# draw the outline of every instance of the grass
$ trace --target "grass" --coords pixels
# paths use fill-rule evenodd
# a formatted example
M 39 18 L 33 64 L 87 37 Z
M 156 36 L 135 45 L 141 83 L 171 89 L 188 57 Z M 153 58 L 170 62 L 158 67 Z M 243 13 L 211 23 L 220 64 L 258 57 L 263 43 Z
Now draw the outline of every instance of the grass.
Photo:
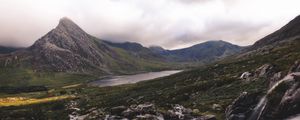
M 19 97 L 12 97 L 0 98 L 0 107 L 15 106 L 21 106 L 25 105 L 38 104 L 50 102 L 55 101 L 66 99 L 75 98 L 75 96 L 71 95 L 61 95 L 63 96 L 58 96 L 42 98 L 35 98 Z
M 59 87 L 67 85 L 83 83 L 88 81 L 98 79 L 96 78 L 98 77 L 89 75 L 81 74 L 64 73 L 60 72 L 34 72 L 33 70 L 29 69 L 18 68 L 12 67 L 9 67 L 5 68 L 0 68 L 0 78 L 1 84 L 0 86 L 46 86 L 51 88 L 54 87 Z
M 85 87 L 82 96 L 78 101 L 81 103 L 81 107 L 86 110 L 94 107 L 99 108 L 103 108 L 107 110 L 112 107 L 122 105 L 128 106 L 132 104 L 136 104 L 148 102 L 154 103 L 161 109 L 170 109 L 171 104 L 180 104 L 193 109 L 199 109 L 202 114 L 210 113 L 218 116 L 218 119 L 224 119 L 224 112 L 227 106 L 242 92 L 246 91 L 250 93 L 264 93 L 267 91 L 269 83 L 268 78 L 262 77 L 250 82 L 244 81 L 238 78 L 243 72 L 250 71 L 254 71 L 261 66 L 267 63 L 275 65 L 275 72 L 282 71 L 284 75 L 289 69 L 289 68 L 296 60 L 300 59 L 300 41 L 296 41 L 292 44 L 279 47 L 270 51 L 269 54 L 262 55 L 258 54 L 250 57 L 246 57 L 239 59 L 228 59 L 200 68 L 187 71 L 170 76 L 156 79 L 149 81 L 140 82 L 136 84 L 111 87 L 98 88 L 94 87 Z M 211 108 L 213 104 L 218 104 L 223 107 L 221 111 L 217 111 Z

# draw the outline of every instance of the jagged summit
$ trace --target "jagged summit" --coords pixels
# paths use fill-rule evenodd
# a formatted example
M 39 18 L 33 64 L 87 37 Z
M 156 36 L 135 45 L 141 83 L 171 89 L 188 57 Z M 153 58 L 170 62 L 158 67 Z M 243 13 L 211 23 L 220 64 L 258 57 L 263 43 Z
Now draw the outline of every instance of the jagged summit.
M 67 49 L 72 51 L 73 50 L 79 51 L 80 48 L 90 49 L 88 47 L 91 38 L 90 37 L 86 32 L 81 29 L 78 25 L 68 18 L 66 17 L 64 17 L 60 19 L 59 23 L 56 27 L 56 28 L 52 30 L 44 36 L 38 40 L 37 40 L 33 46 L 33 48 L 39 47 L 37 48 L 40 49 L 41 47 L 46 48 L 60 48 Z M 48 47 L 51 46 L 53 47 Z M 55 49 L 58 50 L 60 49 Z
M 59 24 L 57 26 L 54 30 L 57 30 L 62 32 L 66 32 L 80 34 L 81 32 L 81 34 L 85 33 L 84 34 L 86 33 L 74 22 L 70 19 L 66 17 L 64 17 L 59 20 Z
M 91 69 L 89 68 L 97 69 L 100 71 L 104 71 L 99 67 L 104 64 L 102 60 L 103 55 L 106 47 L 100 49 L 97 45 L 101 45 L 94 41 L 95 38 L 91 36 L 84 31 L 76 24 L 68 18 L 64 17 L 64 18 L 60 19 L 59 23 L 56 28 L 52 30 L 45 35 L 34 43 L 34 45 L 30 48 L 33 54 L 36 61 L 34 66 L 38 66 L 38 69 L 52 69 L 58 71 L 87 71 Z

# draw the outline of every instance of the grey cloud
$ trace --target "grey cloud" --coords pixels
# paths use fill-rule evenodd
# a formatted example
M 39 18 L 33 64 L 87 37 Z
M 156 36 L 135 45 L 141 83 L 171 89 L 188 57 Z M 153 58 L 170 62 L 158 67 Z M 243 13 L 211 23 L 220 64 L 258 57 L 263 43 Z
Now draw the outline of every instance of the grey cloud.
M 298 0 L 292 0 L 287 3 L 283 0 L 279 0 L 278 5 L 286 4 L 291 6 L 289 10 L 278 12 L 276 7 L 267 9 L 269 11 L 261 11 L 257 5 L 266 3 L 273 0 L 255 0 L 251 1 L 243 0 L 159 0 L 155 1 L 151 0 L 88 0 L 84 1 L 66 0 L 2 0 L 0 3 L 0 14 L 2 15 L 0 19 L 0 45 L 29 47 L 34 42 L 56 26 L 60 18 L 66 16 L 70 18 L 90 34 L 103 39 L 119 42 L 127 41 L 138 42 L 146 46 L 155 45 L 159 45 L 171 49 L 189 46 L 193 44 L 200 43 L 209 40 L 216 40 L 220 39 L 241 45 L 248 45 L 253 43 L 260 38 L 277 29 L 291 19 L 282 19 L 283 17 L 292 18 L 300 13 L 300 7 L 292 7 Z M 269 16 L 261 16 L 265 14 Z

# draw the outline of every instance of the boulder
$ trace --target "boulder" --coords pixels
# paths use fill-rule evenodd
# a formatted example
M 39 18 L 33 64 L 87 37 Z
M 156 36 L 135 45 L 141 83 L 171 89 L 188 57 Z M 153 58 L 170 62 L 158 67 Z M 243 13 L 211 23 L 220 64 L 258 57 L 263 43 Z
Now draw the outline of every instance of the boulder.
M 218 104 L 213 104 L 212 107 L 213 110 L 217 111 L 221 111 L 222 110 L 222 106 Z
M 175 105 L 174 105 L 172 110 L 168 110 L 168 112 L 164 114 L 164 118 L 166 119 L 179 120 L 194 119 L 198 118 L 200 116 L 194 116 L 192 115 L 193 111 L 198 111 L 199 113 L 199 110 L 197 109 L 191 110 L 193 109 L 186 108 L 181 105 L 177 104 Z
M 255 77 L 269 77 L 273 75 L 274 73 L 274 66 L 270 64 L 265 64 L 263 65 L 257 69 L 255 71 Z
M 139 114 L 137 111 L 133 111 L 132 109 L 128 108 L 128 109 L 122 112 L 122 116 L 123 116 L 130 119 L 134 118 L 135 116 Z
M 248 81 L 253 77 L 253 73 L 247 71 L 247 72 L 242 73 L 242 76 L 241 74 L 240 79 L 247 80 Z
M 284 93 L 284 94 L 281 99 L 278 105 L 277 104 L 278 108 L 275 112 L 274 116 L 276 117 L 280 117 L 284 118 L 295 115 L 300 113 L 299 110 L 300 112 L 300 72 L 296 72 L 298 73 L 293 73 L 289 74 L 292 75 L 292 81 L 289 83 L 287 83 L 288 87 L 286 88 L 288 88 Z
M 258 93 L 254 94 L 250 94 L 246 92 L 242 93 L 230 106 L 228 106 L 225 112 L 226 118 L 228 120 L 257 120 L 255 119 L 263 120 L 286 119 L 294 116 L 299 114 L 300 108 L 300 72 L 296 72 L 287 75 L 286 77 L 273 83 L 269 90 L 267 92 L 265 96 L 260 98 Z
M 217 120 L 215 116 L 216 115 L 206 115 L 202 117 L 202 120 Z M 200 120 L 201 120 L 201 119 L 200 118 Z
M 270 79 L 269 84 L 269 88 L 270 88 L 276 83 L 280 80 L 282 79 L 282 72 L 278 72 L 274 74 Z
M 155 114 L 156 112 L 154 105 L 155 104 L 148 103 L 144 104 L 140 104 L 134 108 L 131 108 L 136 111 L 140 114 L 144 114 L 148 113 Z
M 121 115 L 123 111 L 125 111 L 127 108 L 124 106 L 119 106 L 111 108 L 111 112 L 110 110 L 111 114 L 116 115 Z
M 291 68 L 290 67 L 289 73 L 296 72 L 300 72 L 300 60 L 297 60 Z
M 245 120 L 245 118 L 249 117 L 251 113 L 253 108 L 255 107 L 259 100 L 259 94 L 261 93 L 251 93 L 243 92 L 238 98 L 234 100 L 232 104 L 226 108 L 225 115 L 227 120 Z

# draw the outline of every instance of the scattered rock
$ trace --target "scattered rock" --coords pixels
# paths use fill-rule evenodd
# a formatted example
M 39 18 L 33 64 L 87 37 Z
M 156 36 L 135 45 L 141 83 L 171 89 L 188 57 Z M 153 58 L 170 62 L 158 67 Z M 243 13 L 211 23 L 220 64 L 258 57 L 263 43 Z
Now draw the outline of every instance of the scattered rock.
M 199 109 L 193 109 L 192 112 L 196 114 L 200 112 Z
M 198 120 L 217 120 L 215 116 L 216 115 L 204 115 L 206 116 L 202 117 L 203 118 Z
M 270 77 L 270 74 L 271 76 L 274 72 L 274 66 L 270 64 L 265 64 L 263 65 L 257 69 L 256 68 L 255 75 L 257 77 Z
M 212 107 L 213 110 L 217 111 L 221 111 L 222 110 L 222 106 L 218 104 L 213 104 Z
M 102 119 L 111 120 L 121 119 L 122 120 L 129 120 L 133 119 L 140 120 L 165 120 L 163 119 L 170 120 L 216 120 L 216 117 L 213 115 L 205 115 L 203 116 L 194 114 L 192 113 L 196 113 L 198 114 L 200 112 L 199 109 L 193 109 L 186 108 L 181 105 L 177 104 L 174 105 L 171 110 L 167 110 L 167 112 L 159 112 L 156 108 L 154 104 L 150 103 L 144 103 L 146 104 L 132 105 L 128 106 L 130 107 L 120 106 L 119 106 L 111 108 L 111 110 L 110 114 L 102 118 Z M 88 117 L 91 118 L 91 116 Z
M 111 114 L 116 115 L 121 115 L 121 113 L 127 109 L 125 106 L 119 106 L 111 108 Z
M 249 72 L 245 72 L 240 76 L 240 80 L 241 79 L 249 81 L 251 78 L 252 76 L 253 78 L 253 74 Z

